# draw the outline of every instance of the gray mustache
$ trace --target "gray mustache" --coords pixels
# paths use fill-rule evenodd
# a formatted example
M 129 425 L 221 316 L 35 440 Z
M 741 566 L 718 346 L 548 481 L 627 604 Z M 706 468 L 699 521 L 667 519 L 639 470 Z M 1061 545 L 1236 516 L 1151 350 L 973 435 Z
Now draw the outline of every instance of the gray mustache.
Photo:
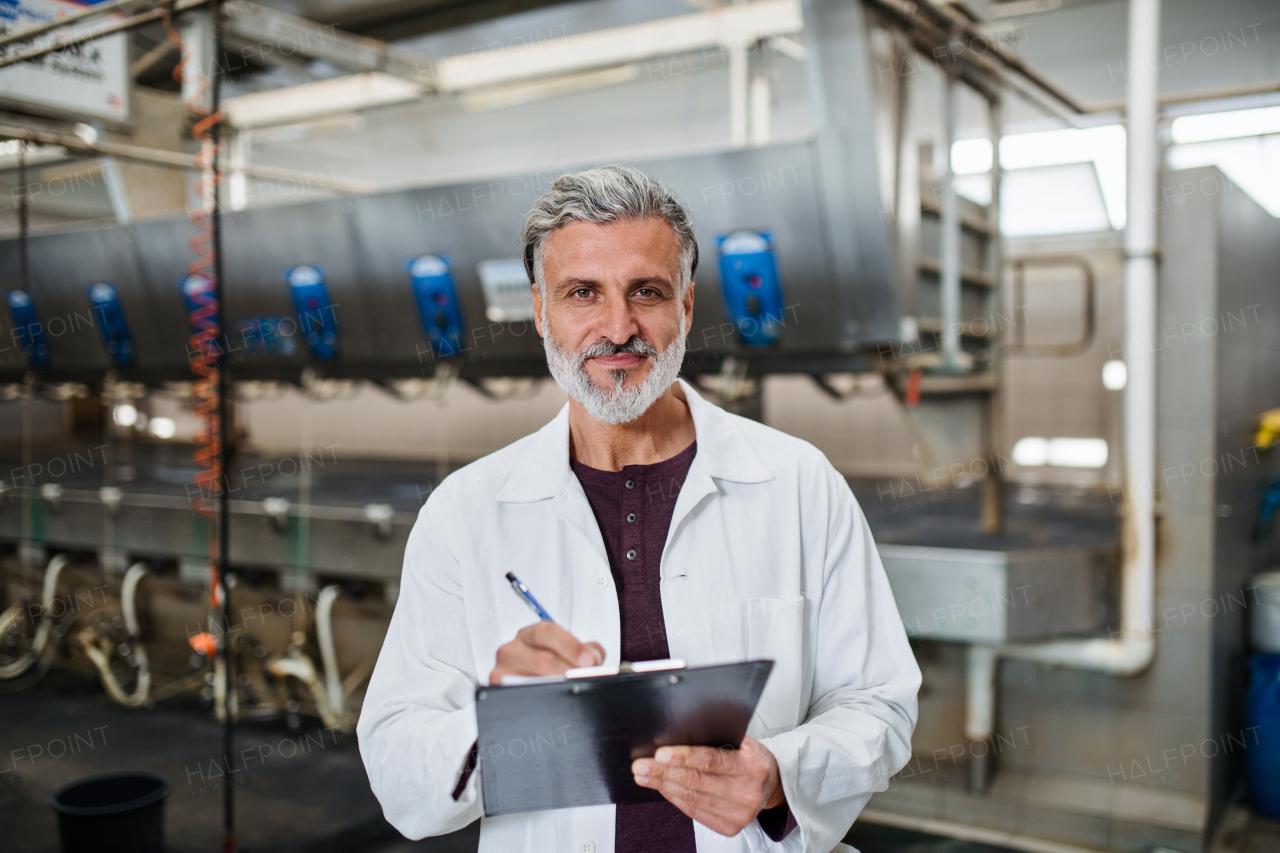
M 637 336 L 632 336 L 628 341 L 620 345 L 608 340 L 599 341 L 579 353 L 577 359 L 579 364 L 585 363 L 586 359 L 615 355 L 621 353 L 634 354 L 648 356 L 655 356 L 659 353 L 652 345 Z

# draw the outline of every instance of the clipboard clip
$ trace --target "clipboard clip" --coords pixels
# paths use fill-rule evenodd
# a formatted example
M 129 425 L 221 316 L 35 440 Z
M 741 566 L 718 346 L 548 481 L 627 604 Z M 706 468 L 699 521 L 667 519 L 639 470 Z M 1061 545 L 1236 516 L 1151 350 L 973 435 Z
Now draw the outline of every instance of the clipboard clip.
M 624 661 L 617 665 L 603 665 L 587 667 L 571 668 L 565 672 L 565 679 L 574 679 L 617 675 L 621 674 L 646 673 L 687 668 L 686 662 L 682 659 L 660 659 L 654 660 L 631 662 Z

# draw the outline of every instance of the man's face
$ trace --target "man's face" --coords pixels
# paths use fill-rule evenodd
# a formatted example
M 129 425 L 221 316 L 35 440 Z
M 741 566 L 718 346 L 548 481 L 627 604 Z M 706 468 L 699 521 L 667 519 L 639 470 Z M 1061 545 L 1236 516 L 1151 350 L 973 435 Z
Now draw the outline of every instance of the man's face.
M 540 334 L 547 338 L 549 357 L 553 358 L 556 347 L 581 362 L 565 368 L 580 372 L 598 392 L 629 397 L 642 392 L 647 382 L 665 380 L 668 386 L 674 375 L 667 379 L 661 364 L 656 375 L 655 365 L 673 344 L 683 353 L 682 340 L 692 323 L 693 286 L 681 295 L 680 244 L 673 229 L 659 218 L 600 223 L 573 222 L 547 235 L 542 245 L 546 298 L 534 287 L 535 322 Z M 601 419 L 619 423 L 609 416 Z

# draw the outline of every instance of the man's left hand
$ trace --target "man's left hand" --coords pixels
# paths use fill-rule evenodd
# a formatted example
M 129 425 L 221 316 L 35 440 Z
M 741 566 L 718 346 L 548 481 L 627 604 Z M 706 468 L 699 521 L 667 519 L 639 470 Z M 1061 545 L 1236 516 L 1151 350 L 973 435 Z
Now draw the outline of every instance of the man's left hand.
M 637 759 L 632 767 L 637 785 L 658 791 L 686 815 L 722 835 L 732 837 L 751 823 L 761 811 L 784 804 L 785 800 L 776 760 L 764 745 L 747 736 L 739 750 L 706 747 L 670 746 L 660 748 L 653 759 Z

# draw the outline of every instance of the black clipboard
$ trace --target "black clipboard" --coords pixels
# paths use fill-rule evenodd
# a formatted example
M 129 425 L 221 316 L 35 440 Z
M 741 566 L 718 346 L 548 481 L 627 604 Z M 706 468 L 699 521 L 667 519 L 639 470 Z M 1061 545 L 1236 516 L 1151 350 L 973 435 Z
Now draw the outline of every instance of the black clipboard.
M 739 663 L 641 673 L 627 673 L 538 684 L 477 688 L 475 704 L 479 734 L 476 746 L 486 816 L 613 803 L 642 803 L 662 800 L 660 793 L 636 785 L 630 767 L 634 759 L 653 756 L 662 745 L 693 745 L 738 748 L 774 664 L 769 659 Z

